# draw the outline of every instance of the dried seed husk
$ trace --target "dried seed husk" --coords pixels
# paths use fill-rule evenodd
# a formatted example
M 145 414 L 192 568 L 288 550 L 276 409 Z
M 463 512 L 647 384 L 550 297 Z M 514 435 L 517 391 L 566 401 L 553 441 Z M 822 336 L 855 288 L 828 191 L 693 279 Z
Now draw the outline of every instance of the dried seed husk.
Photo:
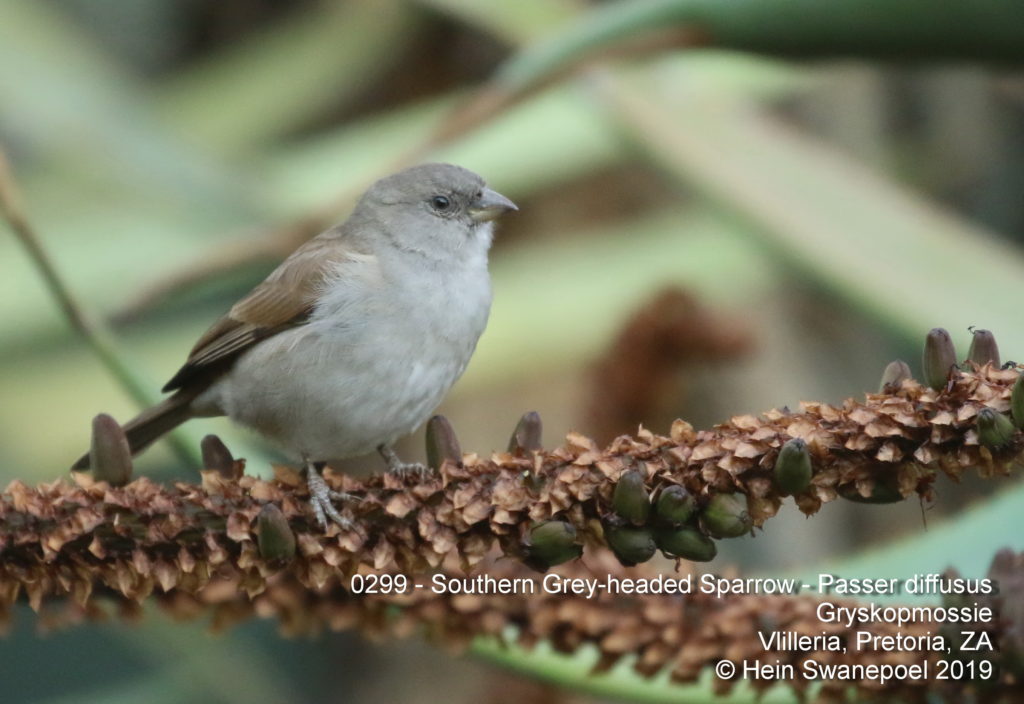
M 1001 448 L 1009 443 L 1015 434 L 1015 429 L 1013 424 L 1007 417 L 991 408 L 984 408 L 977 414 L 976 425 L 979 442 L 986 447 L 993 449 Z
M 696 515 L 697 509 L 696 498 L 682 486 L 673 484 L 662 488 L 655 505 L 655 519 L 659 524 L 667 526 L 679 526 L 689 522 Z
M 943 328 L 934 328 L 927 334 L 923 356 L 923 372 L 925 384 L 934 389 L 941 390 L 946 386 L 950 372 L 957 364 L 955 348 L 948 331 Z
M 746 496 L 742 494 L 716 493 L 701 512 L 701 521 L 708 534 L 716 538 L 729 538 L 738 537 L 746 534 L 751 530 L 753 523 L 747 508 Z
M 903 496 L 895 486 L 886 482 L 875 482 L 870 495 L 866 496 L 862 495 L 855 484 L 845 484 L 837 487 L 837 493 L 843 498 L 855 503 L 872 504 L 886 504 L 895 503 L 903 500 Z
M 615 514 L 635 525 L 642 525 L 646 523 L 650 515 L 651 507 L 649 495 L 646 487 L 643 473 L 637 470 L 628 470 L 621 475 L 613 491 L 612 504 Z
M 717 546 L 714 540 L 695 528 L 689 527 L 682 528 L 659 528 L 655 530 L 654 536 L 657 547 L 669 556 L 682 558 L 698 562 L 705 562 L 713 560 L 717 554 Z
M 784 492 L 790 494 L 796 494 L 802 492 L 809 486 L 813 473 L 811 457 L 805 441 L 800 438 L 792 438 L 785 443 L 780 450 L 773 469 L 774 480 L 777 487 Z
M 619 560 L 624 566 L 631 566 L 648 561 L 653 557 L 657 549 L 652 533 L 649 529 L 627 526 L 616 526 L 606 528 L 605 535 L 608 545 Z

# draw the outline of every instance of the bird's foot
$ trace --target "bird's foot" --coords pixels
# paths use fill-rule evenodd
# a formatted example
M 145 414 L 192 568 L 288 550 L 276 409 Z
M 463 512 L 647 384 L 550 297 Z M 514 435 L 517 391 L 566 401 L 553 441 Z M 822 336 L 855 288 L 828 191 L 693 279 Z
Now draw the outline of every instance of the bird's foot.
M 410 477 L 419 478 L 424 478 L 433 470 L 421 463 L 402 463 L 394 467 L 389 467 L 388 471 L 403 479 Z
M 385 445 L 381 445 L 378 450 L 387 464 L 387 471 L 403 479 L 410 477 L 419 478 L 426 477 L 432 470 L 427 466 L 421 463 L 403 463 L 396 453 L 392 449 Z
M 359 499 L 354 495 L 330 489 L 321 475 L 317 464 L 306 463 L 307 483 L 310 495 L 310 505 L 313 511 L 317 523 L 322 530 L 327 530 L 328 518 L 345 530 L 351 529 L 354 525 L 351 520 L 341 515 L 333 504 L 333 500 L 344 501 L 354 501 Z

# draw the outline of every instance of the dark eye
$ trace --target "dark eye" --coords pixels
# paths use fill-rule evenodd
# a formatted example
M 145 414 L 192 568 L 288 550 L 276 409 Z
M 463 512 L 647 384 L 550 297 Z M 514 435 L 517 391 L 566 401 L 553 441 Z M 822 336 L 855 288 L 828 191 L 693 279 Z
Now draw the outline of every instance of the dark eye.
M 441 195 L 436 195 L 431 198 L 430 203 L 435 210 L 442 212 L 449 210 L 451 206 L 451 202 L 448 197 Z

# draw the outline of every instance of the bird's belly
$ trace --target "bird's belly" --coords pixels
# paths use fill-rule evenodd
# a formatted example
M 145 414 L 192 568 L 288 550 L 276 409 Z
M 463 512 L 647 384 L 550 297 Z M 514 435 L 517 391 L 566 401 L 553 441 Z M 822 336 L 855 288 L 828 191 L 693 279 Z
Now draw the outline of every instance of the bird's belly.
M 208 392 L 210 397 L 198 401 L 217 405 L 228 417 L 273 439 L 294 455 L 315 460 L 339 459 L 366 453 L 415 430 L 434 410 L 467 364 L 477 338 L 468 345 L 452 345 L 427 333 L 417 334 L 413 331 L 370 339 L 348 332 L 313 324 L 280 334 L 261 343 L 240 358 L 232 370 Z

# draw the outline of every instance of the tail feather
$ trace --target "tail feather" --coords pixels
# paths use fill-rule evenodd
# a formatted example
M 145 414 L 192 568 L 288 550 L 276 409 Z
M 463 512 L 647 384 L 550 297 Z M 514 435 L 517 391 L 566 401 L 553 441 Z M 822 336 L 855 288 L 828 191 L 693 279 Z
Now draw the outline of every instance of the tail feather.
M 135 456 L 165 434 L 192 417 L 190 406 L 195 394 L 179 392 L 144 411 L 123 426 L 129 445 L 132 456 Z M 90 469 L 90 456 L 87 452 L 75 462 L 71 469 L 77 471 Z

